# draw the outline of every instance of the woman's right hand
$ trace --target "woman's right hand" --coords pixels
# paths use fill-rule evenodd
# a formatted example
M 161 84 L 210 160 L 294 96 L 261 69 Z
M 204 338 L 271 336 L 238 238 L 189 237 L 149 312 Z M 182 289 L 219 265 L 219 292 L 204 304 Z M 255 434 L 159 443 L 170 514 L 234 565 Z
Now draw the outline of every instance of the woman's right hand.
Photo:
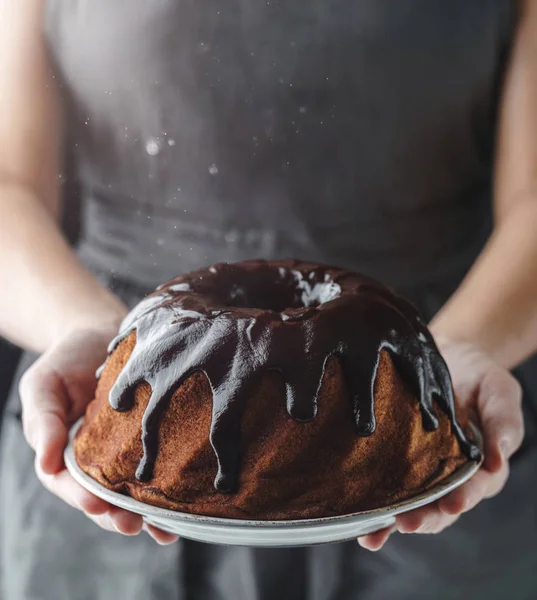
M 37 361 L 23 376 L 20 385 L 20 392 L 23 410 L 23 426 L 26 439 L 36 453 L 35 468 L 38 478 L 48 490 L 73 507 L 82 511 L 89 518 L 104 529 L 119 532 L 125 535 L 138 535 L 143 528 L 160 544 L 168 544 L 177 540 L 176 536 L 144 524 L 141 516 L 116 507 L 90 493 L 72 478 L 64 464 L 63 453 L 68 441 L 68 433 L 71 425 L 83 415 L 88 404 L 92 400 L 96 386 L 95 370 L 105 361 L 107 344 L 116 332 L 111 328 L 100 330 L 80 330 L 67 335 L 42 355 Z

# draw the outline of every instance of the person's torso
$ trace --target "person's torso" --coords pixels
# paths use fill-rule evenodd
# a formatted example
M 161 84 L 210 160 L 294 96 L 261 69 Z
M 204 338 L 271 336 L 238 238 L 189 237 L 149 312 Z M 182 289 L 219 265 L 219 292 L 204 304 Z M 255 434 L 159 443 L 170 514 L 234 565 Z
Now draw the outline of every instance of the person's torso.
M 172 275 L 218 261 L 293 256 L 356 268 L 397 286 L 436 281 L 465 271 L 481 247 L 490 228 L 491 170 L 498 91 L 512 29 L 512 6 L 508 0 L 473 2 L 466 0 L 315 0 L 292 2 L 277 0 L 152 0 L 47 0 L 47 34 L 66 96 L 69 133 L 75 144 L 85 205 L 83 251 L 90 261 L 150 286 Z

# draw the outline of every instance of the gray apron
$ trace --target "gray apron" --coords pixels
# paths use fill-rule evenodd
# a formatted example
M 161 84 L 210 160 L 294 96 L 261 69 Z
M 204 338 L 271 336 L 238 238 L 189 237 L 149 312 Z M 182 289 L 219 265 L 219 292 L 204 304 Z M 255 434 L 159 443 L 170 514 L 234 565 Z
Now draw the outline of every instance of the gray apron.
M 79 257 L 101 280 L 131 306 L 155 285 L 175 274 L 218 261 L 251 258 L 298 257 L 341 265 L 376 276 L 410 297 L 429 319 L 453 292 L 481 249 L 491 229 L 491 179 L 498 94 L 516 19 L 510 1 L 426 0 L 315 0 L 292 2 L 277 0 L 48 0 L 45 27 L 61 87 L 84 200 Z M 512 475 L 503 494 L 480 505 L 441 536 L 394 536 L 380 553 L 368 553 L 354 543 L 287 550 L 228 548 L 183 541 L 170 548 L 158 548 L 146 537 L 131 539 L 104 532 L 41 488 L 33 473 L 33 457 L 22 438 L 19 398 L 12 393 L 2 436 L 1 496 L 2 587 L 5 599 L 102 600 L 122 597 L 134 600 L 347 600 L 422 599 L 531 600 L 537 596 L 537 435 L 535 361 L 531 361 L 517 373 L 525 389 L 526 442 L 512 462 Z M 26 355 L 21 371 L 35 358 Z

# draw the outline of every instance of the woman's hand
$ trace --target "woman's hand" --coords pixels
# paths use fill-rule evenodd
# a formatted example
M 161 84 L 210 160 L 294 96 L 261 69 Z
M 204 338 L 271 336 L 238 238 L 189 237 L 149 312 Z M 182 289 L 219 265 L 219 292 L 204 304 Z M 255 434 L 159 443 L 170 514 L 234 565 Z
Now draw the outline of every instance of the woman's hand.
M 358 539 L 361 546 L 370 550 L 380 550 L 393 531 L 404 533 L 438 533 L 455 522 L 461 514 L 470 510 L 483 500 L 494 496 L 500 492 L 506 483 L 509 472 L 509 458 L 520 447 L 524 432 L 521 402 L 522 395 L 520 386 L 510 372 L 495 362 L 486 354 L 469 344 L 438 339 L 438 346 L 449 367 L 456 395 L 468 411 L 471 419 L 482 431 L 484 438 L 484 461 L 480 470 L 468 482 L 436 502 L 418 509 L 397 516 L 395 526 Z
M 68 472 L 63 461 L 63 452 L 68 440 L 68 432 L 71 425 L 83 415 L 86 407 L 93 397 L 96 385 L 95 371 L 105 359 L 107 344 L 116 332 L 114 328 L 100 330 L 81 330 L 68 335 L 45 353 L 23 376 L 20 386 L 23 411 L 23 426 L 26 439 L 36 453 L 35 467 L 38 478 L 47 489 L 73 507 L 83 511 L 87 517 L 105 529 L 128 535 L 137 535 L 144 528 L 159 544 L 167 544 L 177 540 L 176 536 L 143 524 L 141 516 L 115 507 L 93 495 L 77 483 Z

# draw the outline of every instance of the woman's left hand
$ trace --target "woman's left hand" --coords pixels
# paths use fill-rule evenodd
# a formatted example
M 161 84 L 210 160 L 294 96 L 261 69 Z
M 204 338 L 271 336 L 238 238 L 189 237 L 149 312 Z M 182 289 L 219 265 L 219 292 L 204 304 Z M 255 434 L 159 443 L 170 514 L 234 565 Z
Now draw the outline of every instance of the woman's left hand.
M 484 437 L 484 462 L 479 471 L 467 482 L 446 496 L 431 504 L 397 516 L 393 527 L 363 537 L 358 540 L 362 547 L 375 551 L 382 547 L 394 530 L 403 533 L 438 533 L 454 523 L 460 515 L 474 508 L 478 503 L 499 493 L 506 483 L 509 472 L 509 458 L 519 447 L 523 439 L 524 431 L 521 401 L 522 397 L 521 387 L 512 374 L 483 352 L 470 344 L 437 339 L 438 346 L 450 369 L 455 392 L 460 402 L 467 407 L 470 418 L 480 429 Z

